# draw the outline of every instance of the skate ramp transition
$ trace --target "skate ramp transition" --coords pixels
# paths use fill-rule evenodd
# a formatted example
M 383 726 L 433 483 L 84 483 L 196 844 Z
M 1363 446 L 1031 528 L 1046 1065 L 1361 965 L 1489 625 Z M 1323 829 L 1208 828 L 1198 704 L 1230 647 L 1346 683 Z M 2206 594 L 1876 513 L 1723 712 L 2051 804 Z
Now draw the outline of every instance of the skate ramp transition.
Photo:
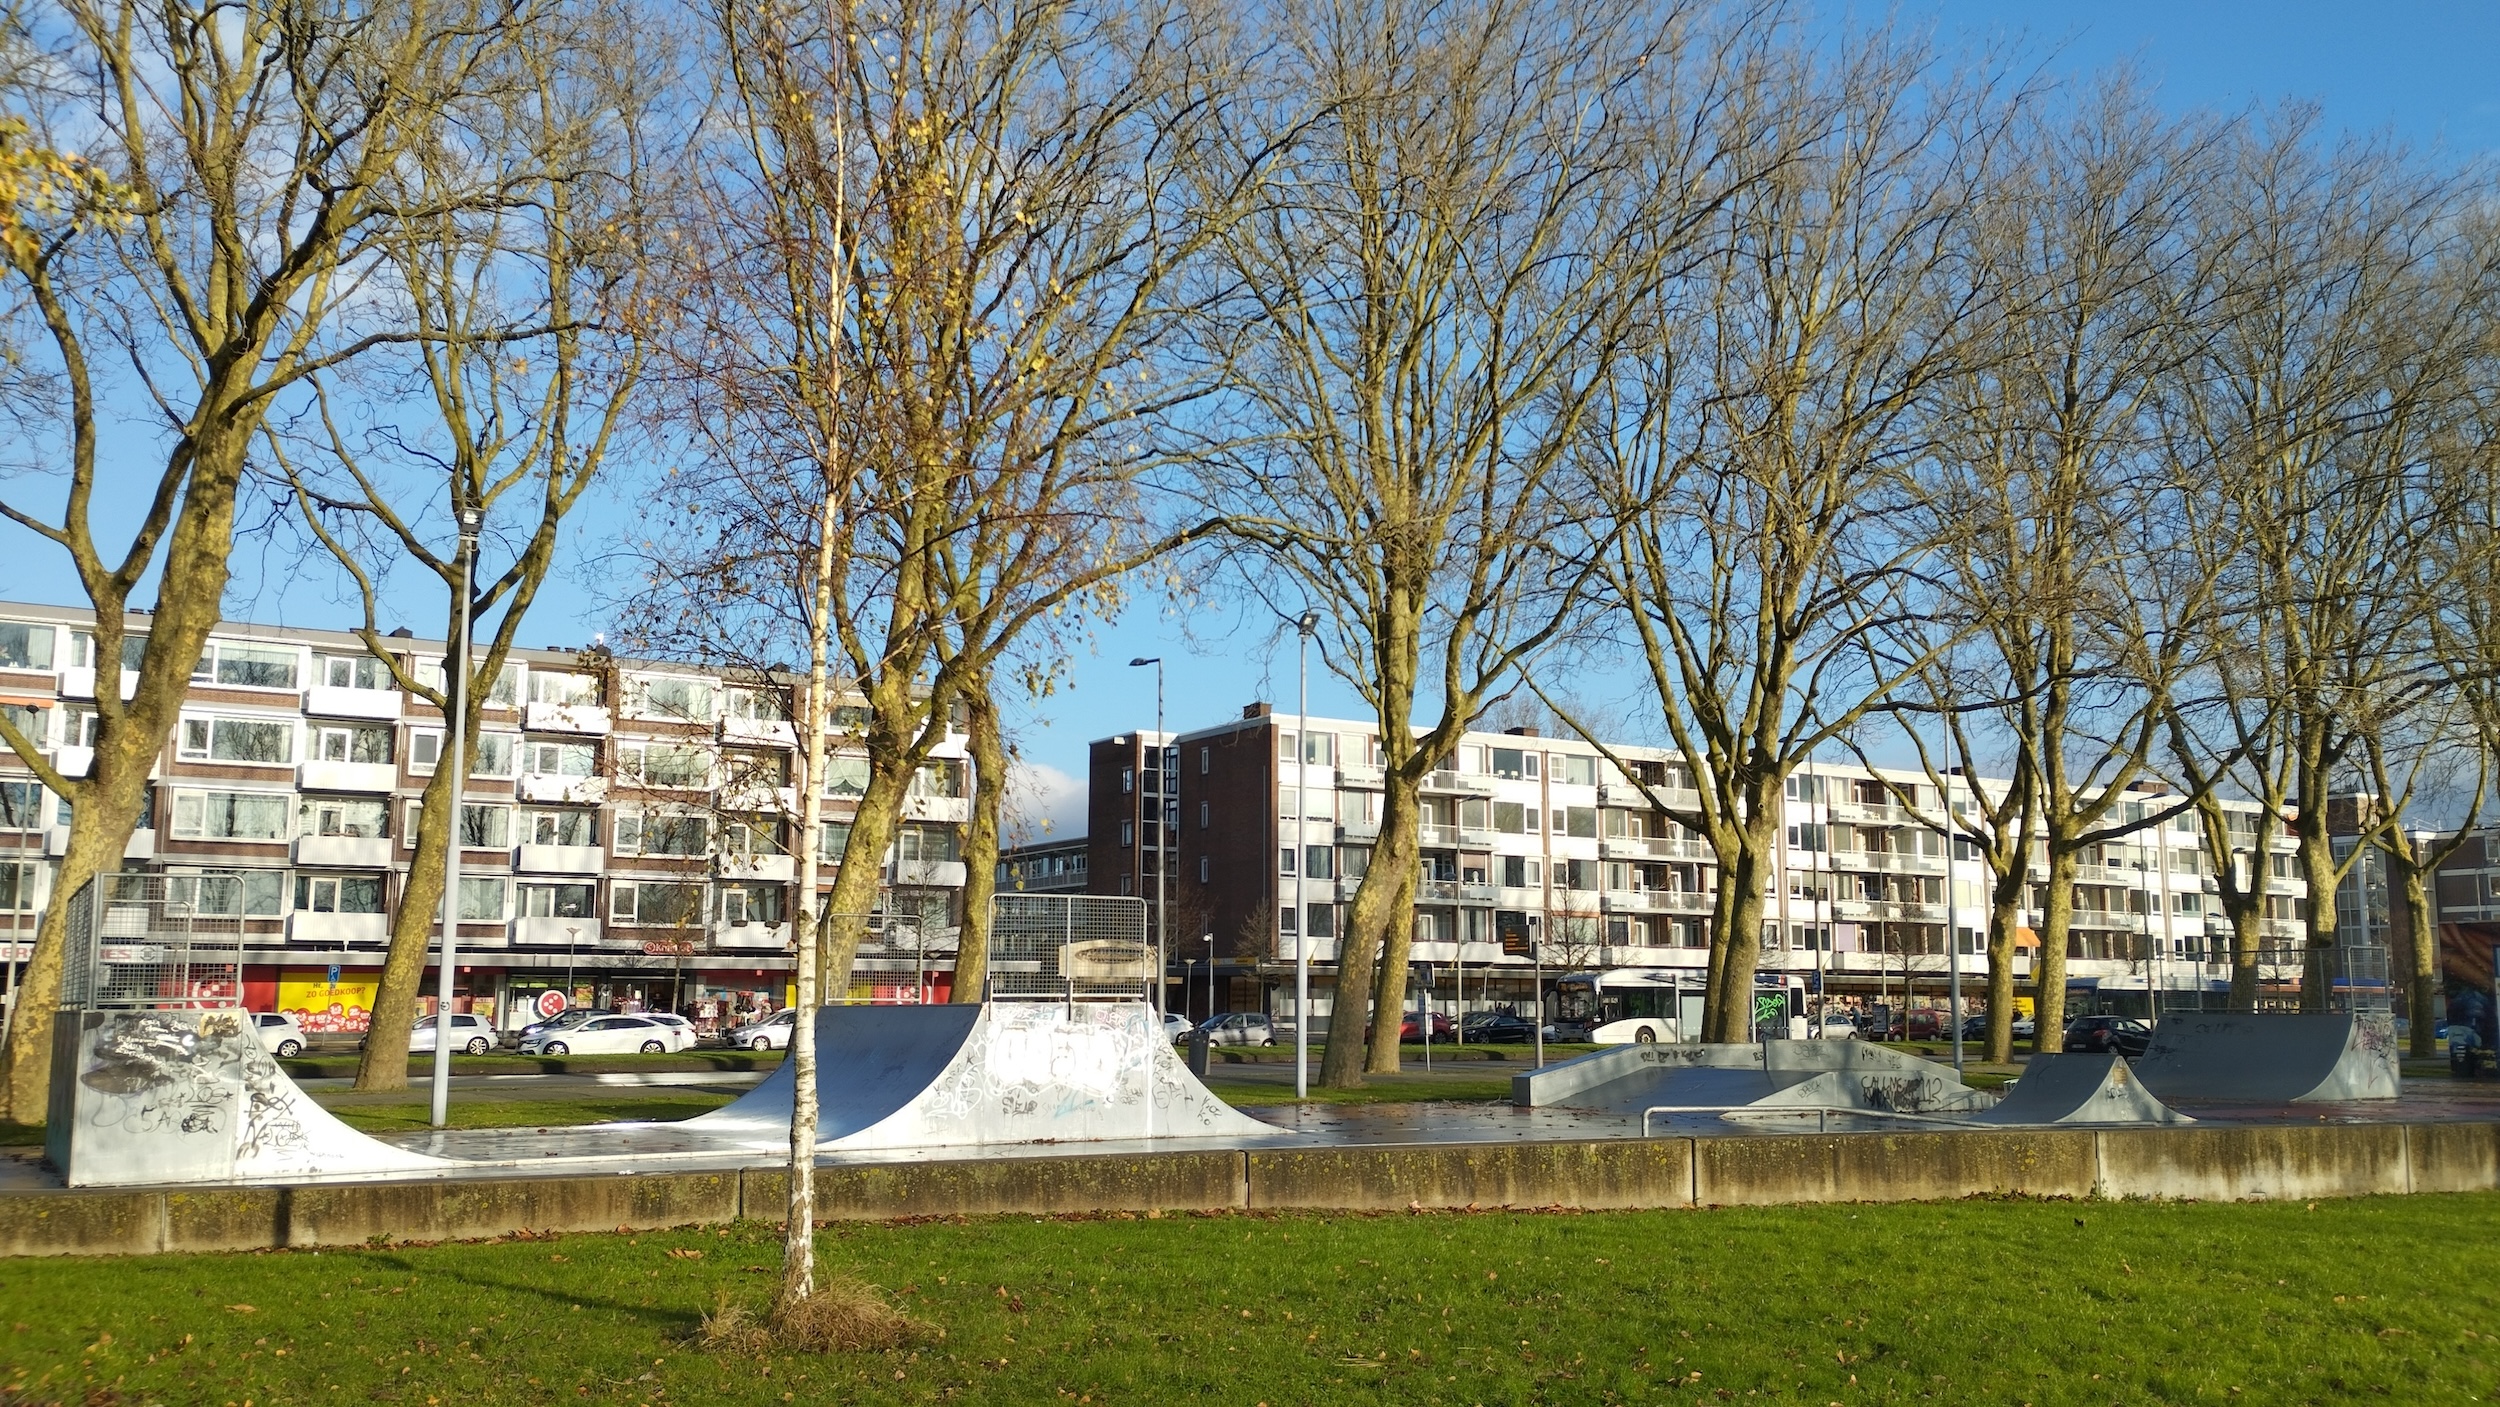
M 1947 1067 L 1880 1046 L 1851 1041 L 1778 1040 L 1757 1044 L 1638 1044 L 1602 1051 L 1543 1070 L 1513 1077 L 1513 1104 L 1522 1107 L 1562 1106 L 1633 1115 L 1657 1106 L 1759 1106 L 1766 1111 L 1821 1104 L 1867 1112 L 1950 1116 L 1981 1112 L 1996 1103 L 1993 1095 L 1964 1086 Z
M 1291 1136 L 1225 1106 L 1190 1073 L 1162 1033 L 1160 1017 L 1145 1002 L 1034 1002 L 964 1005 L 824 1008 L 817 1013 L 819 1146 L 828 1152 L 1084 1141 L 1190 1138 L 1271 1139 Z M 788 1063 L 731 1105 L 684 1123 L 687 1132 L 732 1137 L 787 1136 L 795 1075 Z
M 2163 1100 L 2261 1104 L 2393 1099 L 2399 1094 L 2398 1050 L 2391 1016 L 2374 1013 L 2308 1014 L 2242 1014 L 2167 1016 L 2156 1024 L 2148 1049 L 2133 1067 L 2144 1086 Z
M 63 1011 L 54 1025 L 55 1054 L 47 1124 L 47 1157 L 71 1187 L 128 1186 L 165 1183 L 266 1182 L 443 1171 L 458 1165 L 382 1142 L 347 1126 L 312 1101 L 274 1062 L 241 1010 Z
M 2037 1054 L 2027 1062 L 2022 1075 L 1993 1108 L 1971 1115 L 1971 1122 L 1988 1125 L 2185 1125 L 2196 1121 L 2167 1107 L 2145 1087 L 2123 1058 L 2114 1054 Z

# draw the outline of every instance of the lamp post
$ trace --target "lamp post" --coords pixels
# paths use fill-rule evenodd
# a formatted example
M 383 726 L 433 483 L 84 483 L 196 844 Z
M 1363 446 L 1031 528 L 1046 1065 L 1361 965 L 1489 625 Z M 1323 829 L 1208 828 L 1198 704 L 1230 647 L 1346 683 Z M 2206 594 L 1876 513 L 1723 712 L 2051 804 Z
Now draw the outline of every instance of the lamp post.
M 446 853 L 437 992 L 436 1042 L 431 1079 L 431 1125 L 437 1129 L 447 1125 L 449 1081 L 461 862 L 463 782 L 466 764 L 464 742 L 470 668 L 473 581 L 480 517 L 476 507 L 462 507 L 458 512 L 460 562 L 456 644 L 451 664 L 451 706 L 443 764 L 449 767 L 447 794 L 450 833 Z
M 1141 657 L 1130 660 L 1130 667 L 1153 666 L 1155 670 L 1157 701 L 1155 738 L 1157 786 L 1155 828 L 1155 877 L 1157 977 L 1155 1005 L 1159 1016 L 1165 1004 L 1165 975 L 1167 968 L 1166 845 L 1170 837 L 1166 825 L 1166 813 L 1170 805 L 1171 774 L 1165 766 L 1164 719 L 1165 688 L 1162 657 Z M 1141 856 L 1143 835 L 1143 789 L 1141 784 L 1140 810 Z
M 1308 689 L 1307 652 L 1317 621 L 1316 612 L 1305 611 L 1297 621 L 1299 639 L 1296 796 L 1297 800 L 1295 888 L 1296 926 L 1296 1076 L 1295 1083 L 1297 1100 L 1307 1099 L 1308 1071 L 1309 932 L 1304 886 L 1308 865 L 1306 838 L 1307 825 Z
M 1218 1014 L 1215 1007 L 1215 967 L 1216 957 L 1214 952 L 1215 936 L 1211 931 L 1204 935 L 1202 940 L 1207 946 L 1207 967 L 1208 977 L 1207 988 L 1209 1004 L 1209 1020 Z

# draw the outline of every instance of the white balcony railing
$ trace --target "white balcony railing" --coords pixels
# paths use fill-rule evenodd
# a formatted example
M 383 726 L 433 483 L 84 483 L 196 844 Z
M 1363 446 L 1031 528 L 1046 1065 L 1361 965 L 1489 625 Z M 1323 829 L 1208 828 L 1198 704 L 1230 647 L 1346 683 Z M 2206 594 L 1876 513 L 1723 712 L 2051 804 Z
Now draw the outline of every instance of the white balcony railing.
M 926 795 L 905 796 L 902 811 L 902 820 L 957 824 L 968 823 L 971 818 L 971 802 L 969 798 Z
M 1376 765 L 1347 763 L 1336 767 L 1336 785 L 1341 788 L 1379 790 L 1385 785 L 1384 769 Z
M 1834 869 L 1887 873 L 1943 874 L 1945 868 L 1944 857 L 1892 851 L 1839 850 L 1830 853 Z
M 526 802 L 572 804 L 597 804 L 606 800 L 609 790 L 609 780 L 603 777 L 566 775 L 545 773 L 524 773 L 517 779 L 516 788 L 519 799 Z
M 727 878 L 766 881 L 789 881 L 795 878 L 796 868 L 794 856 L 775 853 L 756 853 L 744 855 L 726 854 L 719 857 L 719 869 L 722 876 Z
M 335 761 L 304 761 L 297 769 L 297 785 L 304 790 L 373 793 L 388 793 L 397 789 L 399 772 L 394 764 Z
M 965 883 L 966 869 L 961 861 L 903 860 L 898 859 L 888 866 L 888 882 L 895 885 L 927 887 L 959 888 Z
M 316 685 L 305 690 L 303 705 L 305 712 L 317 716 L 386 721 L 395 721 L 403 715 L 402 693 L 395 689 L 363 689 Z
M 722 734 L 724 741 L 735 744 L 792 747 L 796 745 L 794 724 L 785 720 L 746 719 L 730 716 L 722 720 Z
M 1379 836 L 1381 824 L 1377 818 L 1344 820 L 1338 823 L 1342 840 L 1349 842 L 1375 843 Z
M 514 867 L 519 872 L 542 874 L 599 874 L 604 867 L 604 851 L 596 845 L 581 846 L 525 843 L 517 846 Z
M 83 778 L 92 770 L 94 753 L 93 748 L 80 746 L 62 746 L 53 750 L 51 760 L 56 769 L 66 778 Z
M 730 923 L 716 923 L 711 930 L 716 948 L 749 951 L 765 950 L 778 951 L 789 948 L 792 930 L 788 923 L 772 924 L 760 922 Z
M 612 731 L 613 723 L 611 711 L 602 705 L 532 701 L 523 708 L 523 727 L 529 731 L 597 735 L 605 735 Z
M 579 946 L 596 945 L 601 941 L 602 931 L 598 920 L 587 917 L 523 916 L 512 922 L 512 940 L 517 945 L 546 946 Z
M 339 943 L 377 945 L 387 942 L 389 937 L 389 917 L 379 913 L 325 913 L 299 910 L 288 915 L 286 929 L 290 941 L 308 943 Z
M 294 863 L 306 866 L 361 868 L 385 868 L 392 864 L 394 857 L 394 843 L 389 837 L 369 837 L 334 835 L 302 835 L 294 841 Z

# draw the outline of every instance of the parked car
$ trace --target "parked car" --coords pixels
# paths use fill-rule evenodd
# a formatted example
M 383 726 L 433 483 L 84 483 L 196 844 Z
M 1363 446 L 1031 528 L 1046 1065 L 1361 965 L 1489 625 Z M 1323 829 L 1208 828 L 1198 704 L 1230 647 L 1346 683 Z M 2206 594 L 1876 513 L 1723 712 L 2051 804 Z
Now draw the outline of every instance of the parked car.
M 2149 1024 L 2141 1019 L 2111 1016 L 2086 1016 L 2070 1021 L 2064 1031 L 2063 1049 L 2068 1052 L 2097 1053 L 2114 1053 L 2130 1058 L 2142 1057 L 2148 1047 L 2152 1031 Z
M 1399 1039 L 1403 1042 L 1422 1042 L 1425 1038 L 1424 1018 L 1422 1014 L 1410 1012 L 1403 1017 Z M 1456 1030 L 1446 1013 L 1435 1011 L 1430 1013 L 1430 1038 L 1435 1041 L 1451 1040 Z
M 604 1014 L 600 1009 L 577 1005 L 550 1018 L 524 1025 L 519 1032 L 519 1038 L 526 1040 L 529 1036 L 545 1031 L 571 1029 L 598 1015 Z
M 720 1032 L 717 1039 L 722 1046 L 756 1050 L 787 1049 L 796 1024 L 796 1009 L 787 1009 L 762 1019 L 731 1027 Z
M 451 1016 L 453 1049 L 473 1056 L 486 1054 L 496 1045 L 496 1032 L 487 1018 L 477 1014 L 455 1013 Z M 409 1043 L 410 1054 L 431 1053 L 436 1049 L 437 1021 L 434 1016 L 423 1016 L 412 1027 Z
M 629 1053 L 658 1054 L 671 1050 L 671 1028 L 647 1016 L 612 1014 L 601 1014 L 568 1030 L 540 1033 L 523 1038 L 521 1053 L 547 1055 Z
M 1177 1043 L 1186 1038 L 1189 1032 L 1195 1029 L 1195 1024 L 1182 1015 L 1166 1011 L 1162 1016 L 1161 1021 L 1165 1038 L 1170 1041 Z
M 1845 1015 L 1838 1013 L 1828 1013 L 1821 1018 L 1819 1028 L 1811 1030 L 1810 1038 L 1836 1040 L 1854 1039 L 1857 1035 L 1856 1023 Z
M 699 1043 L 700 1035 L 690 1019 L 676 1013 L 644 1013 L 645 1018 L 662 1027 L 670 1033 L 670 1051 L 691 1049 Z
M 1221 1013 L 1202 1023 L 1200 1028 L 1208 1033 L 1210 1045 L 1231 1045 L 1270 1046 L 1277 1044 L 1277 1026 L 1266 1013 Z
M 1513 1013 L 1485 1011 L 1468 1014 L 1459 1025 L 1464 1041 L 1484 1044 L 1533 1043 L 1537 1033 L 1533 1023 Z
M 256 1032 L 264 1048 L 273 1055 L 282 1058 L 291 1058 L 301 1053 L 305 1046 L 304 1033 L 293 1018 L 279 1013 L 253 1013 L 252 1018 Z

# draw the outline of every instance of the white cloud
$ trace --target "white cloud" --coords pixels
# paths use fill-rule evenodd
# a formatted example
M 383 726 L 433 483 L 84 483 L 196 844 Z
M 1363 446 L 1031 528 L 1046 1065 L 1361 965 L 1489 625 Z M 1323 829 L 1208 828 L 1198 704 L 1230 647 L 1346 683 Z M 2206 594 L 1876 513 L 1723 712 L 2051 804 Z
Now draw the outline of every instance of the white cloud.
M 1002 844 L 1015 845 L 1082 837 L 1087 831 L 1088 800 L 1085 780 L 1045 764 L 1019 759 L 1011 763 L 1004 808 Z

